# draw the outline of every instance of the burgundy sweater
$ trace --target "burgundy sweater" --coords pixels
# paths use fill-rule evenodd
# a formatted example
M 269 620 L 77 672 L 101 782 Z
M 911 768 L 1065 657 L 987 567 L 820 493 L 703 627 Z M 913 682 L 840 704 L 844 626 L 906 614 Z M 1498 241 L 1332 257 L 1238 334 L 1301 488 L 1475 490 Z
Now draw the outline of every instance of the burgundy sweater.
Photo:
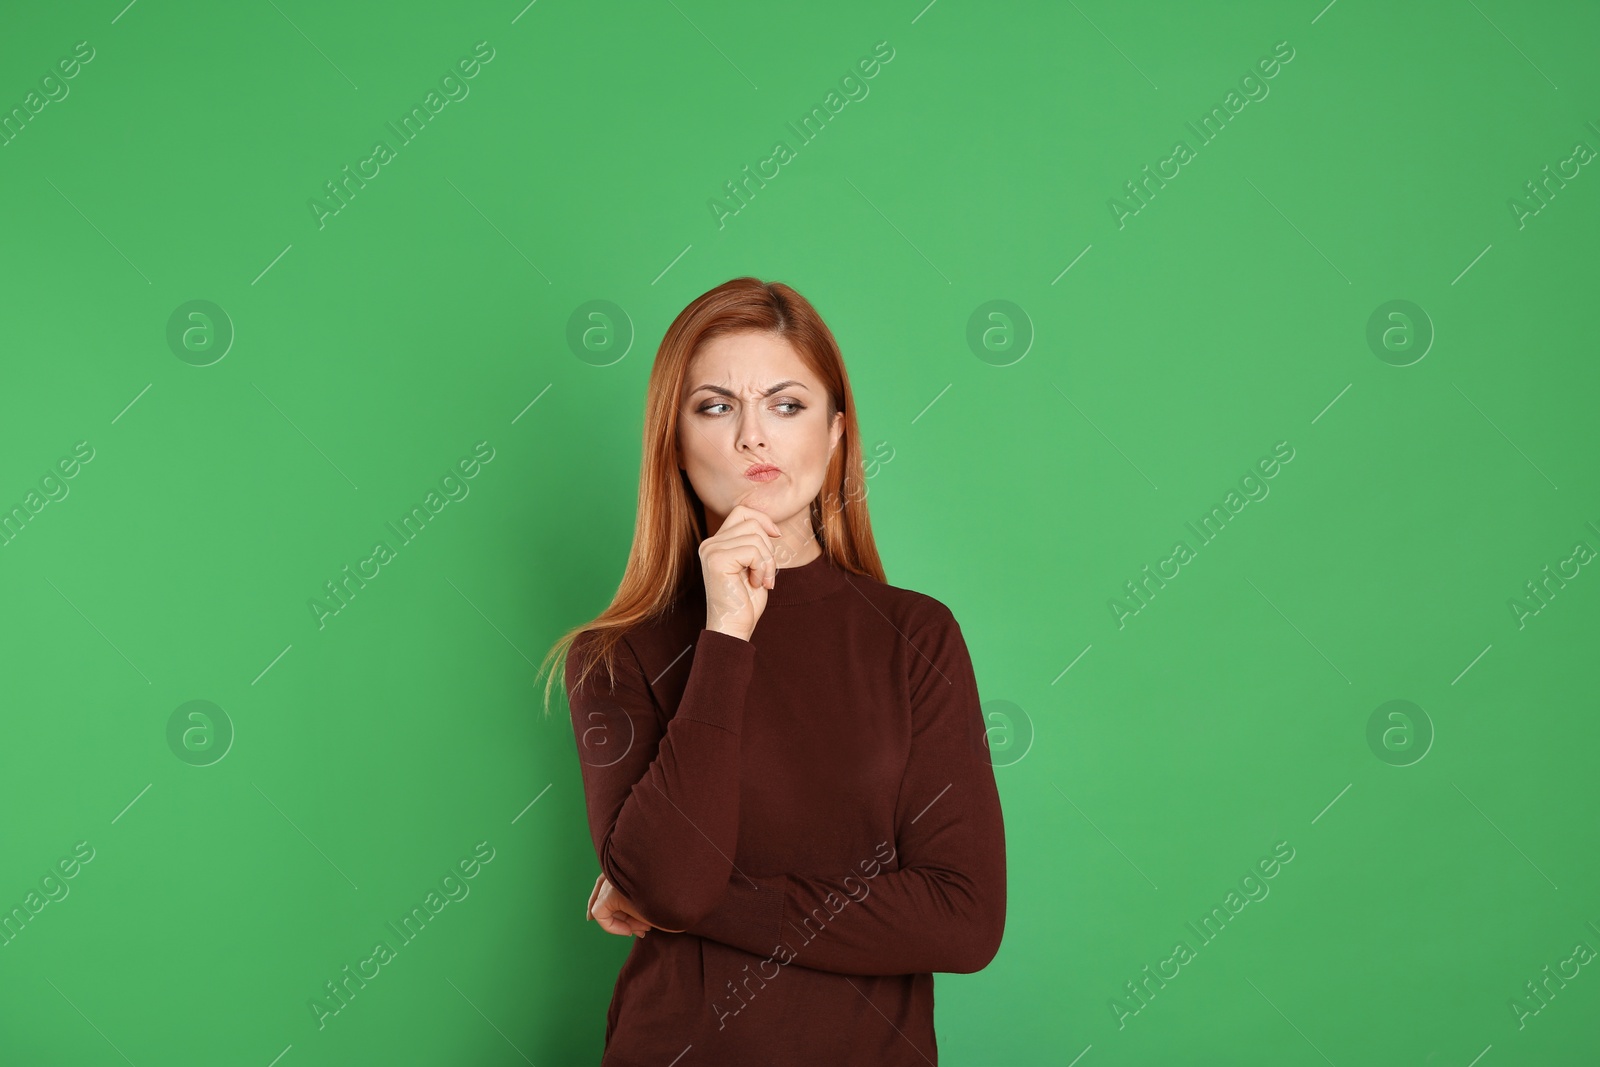
M 618 975 L 606 1021 L 603 1067 L 773 1067 L 860 1064 L 919 1067 L 937 1063 L 932 972 L 978 972 L 996 955 L 1005 925 L 1006 885 L 1002 813 L 968 648 L 950 609 L 930 596 L 841 570 L 826 556 L 780 571 L 750 641 L 705 629 L 705 594 L 699 569 L 667 615 L 631 630 L 619 648 L 614 692 L 602 663 L 576 692 L 571 684 L 592 631 L 580 635 L 569 651 L 566 678 L 592 837 L 602 871 L 650 922 L 685 933 L 652 930 L 636 939 Z

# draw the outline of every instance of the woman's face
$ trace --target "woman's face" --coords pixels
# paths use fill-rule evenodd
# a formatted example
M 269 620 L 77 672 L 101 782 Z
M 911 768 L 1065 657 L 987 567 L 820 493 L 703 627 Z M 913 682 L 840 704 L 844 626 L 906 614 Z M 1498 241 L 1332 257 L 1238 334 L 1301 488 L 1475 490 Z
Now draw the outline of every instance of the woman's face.
M 678 440 L 680 464 L 705 508 L 709 534 L 715 534 L 732 508 L 741 503 L 765 513 L 783 529 L 783 543 L 778 546 L 779 565 L 804 555 L 813 539 L 808 510 L 821 489 L 827 464 L 843 434 L 843 411 L 827 419 L 827 391 L 786 340 L 767 332 L 743 331 L 719 336 L 706 343 L 692 359 L 680 402 Z M 746 472 L 759 464 L 777 468 L 776 474 L 758 481 Z

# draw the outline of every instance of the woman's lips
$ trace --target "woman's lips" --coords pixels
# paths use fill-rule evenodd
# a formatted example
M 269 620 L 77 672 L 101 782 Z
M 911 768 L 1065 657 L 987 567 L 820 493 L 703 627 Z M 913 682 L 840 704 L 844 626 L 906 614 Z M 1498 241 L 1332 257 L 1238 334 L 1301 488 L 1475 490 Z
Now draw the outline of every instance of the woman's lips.
M 746 477 L 752 481 L 761 482 L 767 482 L 776 478 L 781 472 L 778 468 L 768 465 L 756 465 L 746 470 Z

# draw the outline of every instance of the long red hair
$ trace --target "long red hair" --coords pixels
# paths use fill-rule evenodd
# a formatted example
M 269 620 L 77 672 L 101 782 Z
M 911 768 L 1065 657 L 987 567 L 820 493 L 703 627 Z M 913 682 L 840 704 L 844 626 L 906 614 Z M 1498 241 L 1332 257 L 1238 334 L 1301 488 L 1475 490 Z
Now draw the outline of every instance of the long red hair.
M 867 511 L 865 479 L 853 398 L 839 344 L 812 304 L 790 286 L 746 276 L 730 280 L 700 295 L 679 313 L 661 340 L 647 385 L 636 527 L 625 570 L 611 603 L 596 619 L 567 631 L 546 654 L 541 669 L 558 659 L 564 675 L 567 652 L 580 634 L 596 631 L 574 685 L 579 685 L 602 662 L 614 685 L 616 645 L 631 627 L 664 613 L 686 589 L 688 580 L 700 581 L 696 550 L 707 534 L 705 510 L 680 464 L 677 440 L 681 394 L 692 359 L 705 343 L 716 336 L 741 331 L 764 331 L 783 337 L 826 388 L 829 396 L 828 422 L 838 410 L 844 413 L 841 447 L 835 449 L 810 512 L 812 529 L 831 561 L 842 569 L 886 582 Z M 552 669 L 545 685 L 544 712 L 548 718 L 550 695 L 557 671 Z

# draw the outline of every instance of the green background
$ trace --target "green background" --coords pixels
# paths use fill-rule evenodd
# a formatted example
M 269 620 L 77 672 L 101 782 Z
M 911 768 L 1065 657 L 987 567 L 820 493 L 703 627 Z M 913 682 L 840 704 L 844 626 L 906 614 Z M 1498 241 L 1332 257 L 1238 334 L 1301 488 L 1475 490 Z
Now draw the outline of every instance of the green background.
M 1600 999 L 1600 888 L 1594 823 L 1600 522 L 1593 319 L 1600 174 L 1568 157 L 1600 146 L 1593 4 L 1225 5 L 621 4 L 112 4 L 11 11 L 0 44 L 0 114 L 66 85 L 0 148 L 5 206 L 0 578 L 8 684 L 0 760 L 0 908 L 21 907 L 80 841 L 94 856 L 0 950 L 0 1059 L 9 1064 L 594 1064 L 624 941 L 580 918 L 596 873 L 566 704 L 543 717 L 538 664 L 554 638 L 607 605 L 632 537 L 644 385 L 662 331 L 693 296 L 743 273 L 791 283 L 814 302 L 840 339 L 855 390 L 877 536 L 891 582 L 947 602 L 966 633 L 993 733 L 1009 851 L 1008 938 L 986 971 L 938 977 L 939 1050 L 946 1064 L 1573 1064 L 1592 1061 Z M 483 841 L 494 859 L 323 1027 L 310 1004 Z M 413 508 L 461 491 L 333 617 L 311 605 Z M 389 130 L 482 40 L 494 54 L 409 144 Z M 791 130 L 882 42 L 894 53 L 808 144 Z M 1190 130 L 1282 43 L 1294 53 L 1208 144 Z M 322 225 L 310 203 L 382 138 L 395 156 Z M 794 157 L 720 224 L 710 202 L 782 140 Z M 1194 158 L 1120 223 L 1112 201 L 1182 139 Z M 1143 1005 L 1126 991 L 1183 939 L 1195 955 Z M 1141 605 L 1125 589 L 1182 541 L 1193 556 Z M 213 731 L 170 742 L 169 724 L 190 700 L 214 703 Z M 1251 886 L 1259 894 L 1206 943 L 1189 926 Z M 81 40 L 95 55 L 62 84 L 44 80 Z M 1538 202 L 1524 186 L 1563 165 L 1577 173 Z M 1280 842 L 1294 858 L 1259 883 L 1245 878 Z M 1190 529 L 1217 506 L 1231 521 L 1210 541 Z M 1539 602 L 1525 588 L 1565 565 L 1569 578 Z M 492 459 L 451 480 L 479 441 Z M 1251 479 L 1279 443 L 1292 460 Z M 54 478 L 80 441 L 93 458 Z

